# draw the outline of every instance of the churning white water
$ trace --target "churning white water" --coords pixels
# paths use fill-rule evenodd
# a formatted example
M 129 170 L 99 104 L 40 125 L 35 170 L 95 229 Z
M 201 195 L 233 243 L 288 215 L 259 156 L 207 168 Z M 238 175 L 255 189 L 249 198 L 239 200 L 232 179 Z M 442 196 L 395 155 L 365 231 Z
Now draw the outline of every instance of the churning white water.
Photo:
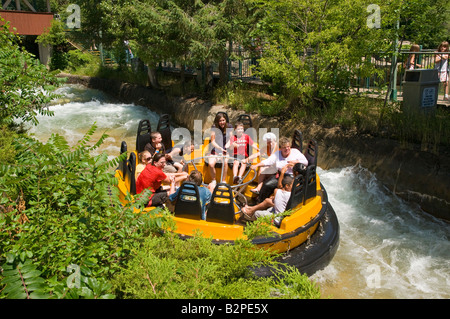
M 119 155 L 121 142 L 126 141 L 129 150 L 134 150 L 136 145 L 136 135 L 139 121 L 142 119 L 149 119 L 152 125 L 152 129 L 156 130 L 157 124 L 159 119 L 159 115 L 145 107 L 133 104 L 122 104 L 100 91 L 86 88 L 80 85 L 69 85 L 58 89 L 56 93 L 63 95 L 63 98 L 57 99 L 49 109 L 54 112 L 54 116 L 38 116 L 39 125 L 30 129 L 30 133 L 34 133 L 39 140 L 43 142 L 47 141 L 51 134 L 56 133 L 63 136 L 70 145 L 75 145 L 88 131 L 94 123 L 98 126 L 95 134 L 91 139 L 93 145 L 99 138 L 104 132 L 109 136 L 98 152 L 106 151 L 111 157 Z
M 340 225 L 340 246 L 334 258 L 326 268 L 311 277 L 319 284 L 324 297 L 341 298 L 450 298 L 450 225 L 434 218 L 421 211 L 416 205 L 408 203 L 397 197 L 387 190 L 377 181 L 376 176 L 363 168 L 355 166 L 340 169 L 318 170 L 320 178 L 328 193 L 329 200 L 336 212 Z M 132 104 L 121 104 L 98 91 L 74 85 L 62 87 L 59 91 L 65 97 L 57 101 L 50 109 L 56 112 L 54 117 L 39 117 L 40 124 L 31 130 L 39 140 L 45 142 L 52 133 L 63 135 L 70 144 L 74 145 L 96 121 L 98 136 L 105 131 L 110 136 L 105 142 L 102 151 L 106 151 L 110 156 L 118 156 L 121 141 L 126 140 L 129 150 L 134 149 L 138 123 L 142 119 L 148 118 L 155 130 L 159 116 L 146 108 Z
M 319 169 L 318 173 L 328 193 L 330 202 L 336 211 L 341 228 L 340 246 L 334 258 L 328 267 L 314 275 L 313 279 L 319 282 L 323 295 L 338 298 L 450 298 L 450 225 L 432 217 L 413 204 L 408 203 L 394 195 L 381 184 L 372 173 L 363 168 L 356 166 L 341 169 L 323 170 Z

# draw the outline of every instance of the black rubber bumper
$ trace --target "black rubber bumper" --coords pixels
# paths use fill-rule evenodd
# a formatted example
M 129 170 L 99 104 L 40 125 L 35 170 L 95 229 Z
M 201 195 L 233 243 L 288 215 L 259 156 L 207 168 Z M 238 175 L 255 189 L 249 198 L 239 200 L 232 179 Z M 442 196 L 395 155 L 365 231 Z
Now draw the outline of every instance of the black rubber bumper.
M 319 226 L 308 242 L 306 242 L 285 254 L 277 260 L 281 263 L 279 268 L 284 268 L 283 265 L 288 265 L 296 267 L 301 273 L 304 273 L 310 276 L 327 266 L 333 258 L 339 246 L 340 229 L 336 214 L 330 203 L 328 203 L 326 212 L 320 220 L 320 224 Z M 254 274 L 260 277 L 266 277 L 274 275 L 275 269 L 272 267 L 261 266 L 253 269 Z

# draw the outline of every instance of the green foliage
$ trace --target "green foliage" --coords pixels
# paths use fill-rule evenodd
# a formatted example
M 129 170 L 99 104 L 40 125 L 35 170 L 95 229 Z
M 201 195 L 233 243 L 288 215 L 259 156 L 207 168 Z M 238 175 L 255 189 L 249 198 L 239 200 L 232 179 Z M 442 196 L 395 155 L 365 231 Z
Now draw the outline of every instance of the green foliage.
M 174 61 L 200 69 L 203 63 L 207 70 L 213 62 L 224 61 L 231 56 L 231 50 L 227 49 L 227 44 L 237 40 L 243 44 L 252 41 L 248 37 L 248 32 L 253 26 L 253 18 L 252 9 L 245 0 L 200 1 L 196 0 L 169 0 L 165 1 L 151 0 L 117 1 L 105 0 L 100 3 L 98 8 L 101 12 L 104 33 L 110 35 L 102 40 L 107 47 L 114 48 L 123 47 L 123 41 L 128 40 L 140 59 L 153 71 L 158 63 L 164 61 Z M 211 84 L 210 72 L 206 72 L 207 82 Z M 223 78 L 226 73 L 225 68 L 221 68 L 220 73 Z
M 67 43 L 67 41 L 65 33 L 65 27 L 64 23 L 60 20 L 53 20 L 52 19 L 50 28 L 47 28 L 42 34 L 37 37 L 36 42 L 40 43 L 44 45 L 56 46 L 63 45 Z
M 265 8 L 267 13 L 261 24 L 261 32 L 267 40 L 264 53 L 258 69 L 260 76 L 268 76 L 276 83 L 281 83 L 298 95 L 304 95 L 310 98 L 326 96 L 329 91 L 345 91 L 348 86 L 348 78 L 353 74 L 371 74 L 377 72 L 368 59 L 362 59 L 376 52 L 385 51 L 389 45 L 389 35 L 377 29 L 370 29 L 366 27 L 366 19 L 368 15 L 366 11 L 367 3 L 363 0 L 355 2 L 343 1 L 268 1 L 256 1 L 260 6 Z M 389 16 L 384 15 L 383 23 L 390 24 Z
M 49 64 L 51 70 L 62 70 L 66 69 L 69 65 L 69 63 L 68 56 L 66 52 L 58 51 L 54 51 L 51 58 L 50 62 L 50 66 Z
M 81 269 L 75 265 L 69 266 L 67 270 L 70 271 L 75 270 L 74 274 L 70 275 L 67 280 L 59 281 L 54 277 L 47 280 L 42 277 L 42 272 L 38 270 L 36 265 L 31 261 L 32 254 L 22 252 L 18 257 L 10 253 L 6 254 L 6 262 L 0 267 L 2 277 L 0 284 L 4 286 L 1 291 L 0 298 L 13 299 L 78 299 L 82 298 L 87 299 L 111 299 L 116 296 L 106 293 L 112 287 L 103 279 L 98 280 L 88 276 L 90 270 L 85 267 Z
M 265 116 L 276 116 L 281 114 L 289 108 L 290 102 L 288 97 L 275 93 L 270 95 L 262 91 L 265 89 L 269 91 L 272 88 L 256 88 L 248 86 L 241 81 L 234 81 L 218 88 L 215 93 L 215 103 L 228 105 L 236 109 L 241 109 L 248 113 L 255 112 Z
M 52 92 L 63 80 L 59 79 L 53 74 L 48 72 L 45 66 L 41 64 L 33 55 L 22 49 L 18 45 L 18 37 L 9 32 L 9 23 L 0 26 L 0 125 L 5 124 L 11 124 L 15 119 L 19 119 L 25 122 L 37 123 L 36 114 L 52 115 L 52 113 L 47 108 L 48 103 L 56 96 Z
M 270 235 L 271 227 L 275 219 L 281 219 L 292 214 L 293 211 L 289 210 L 281 213 L 263 216 L 250 223 L 247 223 L 246 227 L 244 232 L 249 240 L 253 239 L 259 236 L 265 236 Z M 274 233 L 271 234 L 274 235 Z
M 378 56 L 391 57 L 396 53 L 395 42 L 405 40 L 413 41 L 428 46 L 430 42 L 434 42 L 433 48 L 446 37 L 444 24 L 449 14 L 445 0 L 419 1 L 415 0 L 399 1 L 379 1 L 375 3 L 380 7 L 381 23 L 380 28 L 368 28 L 367 23 L 371 13 L 366 10 L 372 2 L 364 0 L 353 1 L 271 0 L 249 0 L 264 10 L 265 14 L 258 22 L 259 35 L 264 39 L 264 53 L 256 70 L 260 77 L 268 79 L 279 85 L 286 87 L 289 91 L 308 101 L 318 98 L 327 103 L 338 98 L 338 94 L 347 93 L 349 80 L 353 78 L 378 75 L 383 76 L 372 61 L 371 57 Z
M 197 298 L 201 299 L 222 298 L 316 298 L 320 296 L 318 289 L 309 281 L 307 277 L 290 268 L 284 273 L 280 272 L 278 278 L 256 278 L 249 269 L 261 262 L 270 263 L 271 257 L 267 251 L 256 249 L 246 241 L 241 241 L 233 245 L 214 245 L 209 238 L 196 237 L 184 240 L 170 234 L 159 237 L 149 237 L 142 248 L 136 252 L 136 256 L 129 266 L 114 278 L 112 282 L 115 292 L 119 298 L 157 299 L 166 298 Z
M 2 195 L 0 203 L 0 259 L 5 258 L 6 253 L 18 254 L 22 252 L 33 255 L 36 264 L 43 274 L 44 278 L 55 276 L 62 279 L 66 267 L 71 264 L 90 267 L 94 278 L 107 278 L 127 263 L 131 253 L 153 229 L 160 229 L 166 218 L 164 212 L 160 215 L 134 213 L 134 208 L 144 208 L 143 200 L 124 208 L 118 198 L 118 190 L 114 186 L 116 181 L 111 172 L 126 155 L 110 160 L 103 154 L 95 156 L 90 155 L 92 151 L 98 148 L 107 136 L 105 134 L 94 144 L 90 140 L 96 129 L 94 125 L 72 150 L 64 138 L 53 134 L 45 144 L 29 137 L 20 137 L 14 141 L 16 152 L 16 163 L 10 165 L 2 163 L 0 167 L 0 191 Z
M 320 290 L 316 284 L 311 282 L 309 278 L 305 275 L 301 275 L 297 268 L 291 267 L 286 268 L 288 269 L 282 269 L 278 271 L 273 279 L 274 287 L 277 295 L 283 298 L 288 298 L 317 299 L 321 297 Z
M 30 259 L 25 259 L 24 262 L 14 262 L 14 258 L 10 255 L 8 256 L 8 262 L 2 266 L 2 274 L 3 278 L 0 283 L 5 286 L 0 293 L 8 299 L 48 299 L 48 295 L 45 290 L 46 290 L 45 280 L 40 275 L 42 274 L 32 262 Z
M 12 131 L 5 125 L 1 126 L 0 127 L 0 163 L 13 163 L 15 160 L 15 150 L 13 146 L 12 147 L 12 142 L 19 136 L 14 132 Z
M 77 73 L 77 71 L 84 69 L 95 69 L 100 63 L 100 59 L 91 54 L 79 51 L 80 50 L 71 50 L 65 54 L 67 54 L 68 66 L 67 70 L 72 73 Z
M 444 40 L 447 39 L 450 32 L 450 26 L 449 22 L 450 14 L 450 8 L 447 0 L 408 0 L 402 2 L 402 5 L 400 17 L 400 34 L 401 38 L 411 41 L 413 43 L 417 43 L 423 46 L 423 48 L 436 49 L 439 43 Z
M 185 59 L 191 63 L 199 66 L 203 62 L 211 61 L 215 58 L 221 58 L 225 50 L 225 45 L 231 35 L 243 34 L 244 24 L 238 22 L 245 17 L 246 9 L 246 1 L 238 0 L 212 1 L 188 1 L 172 0 L 168 1 L 142 0 L 143 1 L 124 2 L 119 6 L 111 1 L 103 1 L 101 7 L 104 12 L 104 20 L 108 26 L 108 33 L 114 34 L 119 41 L 125 39 L 132 39 L 137 47 L 139 56 L 147 63 L 157 63 L 164 59 L 176 59 L 180 61 Z

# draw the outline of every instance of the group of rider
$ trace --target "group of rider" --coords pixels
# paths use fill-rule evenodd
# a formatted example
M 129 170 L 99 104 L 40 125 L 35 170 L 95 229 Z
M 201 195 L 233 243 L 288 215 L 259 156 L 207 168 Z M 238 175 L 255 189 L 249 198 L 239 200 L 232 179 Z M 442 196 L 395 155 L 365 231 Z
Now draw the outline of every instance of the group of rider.
M 136 168 L 136 195 L 149 188 L 151 192 L 147 206 L 160 206 L 175 201 L 177 196 L 177 187 L 183 181 L 187 180 L 198 185 L 202 210 L 202 219 L 206 219 L 206 205 L 209 201 L 216 184 L 216 161 L 227 155 L 227 150 L 231 148 L 234 152 L 230 155 L 233 157 L 233 184 L 241 184 L 243 180 L 243 175 L 248 167 L 256 171 L 260 168 L 258 175 L 258 185 L 250 191 L 257 197 L 257 205 L 251 207 L 246 205 L 241 208 L 241 212 L 244 219 L 251 221 L 268 214 L 283 212 L 289 199 L 291 189 L 294 176 L 304 169 L 309 164 L 306 158 L 297 148 L 291 148 L 291 142 L 287 137 L 282 137 L 277 144 L 275 134 L 267 133 L 263 138 L 268 146 L 261 151 L 249 135 L 244 133 L 244 124 L 240 122 L 235 123 L 234 127 L 229 123 L 226 114 L 219 112 L 216 116 L 212 125 L 210 141 L 211 147 L 208 164 L 212 181 L 207 187 L 202 187 L 202 173 L 194 169 L 189 175 L 186 164 L 182 161 L 177 162 L 172 159 L 179 155 L 188 154 L 194 151 L 194 144 L 188 142 L 182 147 L 175 147 L 166 152 L 160 132 L 152 132 L 150 141 L 139 155 L 139 163 Z M 226 180 L 228 165 L 222 165 L 222 183 Z M 250 164 L 256 156 L 267 157 L 256 164 Z M 162 187 L 163 183 L 171 185 L 169 189 Z M 250 155 L 249 147 L 257 151 Z M 233 134 L 228 133 L 234 130 Z

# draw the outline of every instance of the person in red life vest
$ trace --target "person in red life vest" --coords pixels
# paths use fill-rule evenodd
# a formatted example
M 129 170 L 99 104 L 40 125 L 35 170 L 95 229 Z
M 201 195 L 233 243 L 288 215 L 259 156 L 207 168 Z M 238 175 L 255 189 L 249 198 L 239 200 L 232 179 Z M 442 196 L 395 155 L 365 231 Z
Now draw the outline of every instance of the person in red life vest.
M 226 144 L 225 148 L 233 147 L 234 151 L 233 155 L 235 159 L 233 165 L 233 173 L 234 177 L 233 182 L 235 184 L 242 183 L 242 177 L 245 171 L 247 162 L 249 157 L 249 146 L 253 147 L 253 148 L 259 152 L 259 148 L 255 145 L 253 141 L 249 135 L 244 133 L 244 124 L 240 122 L 236 122 L 234 129 L 234 134 Z M 243 160 L 240 169 L 239 166 L 240 162 L 237 159 Z
M 163 170 L 166 164 L 166 159 L 164 153 L 156 153 L 153 157 L 151 163 L 147 165 L 143 171 L 140 174 L 136 182 L 136 194 L 139 194 L 148 188 L 153 193 L 151 193 L 147 207 L 152 206 L 156 206 L 161 207 L 166 201 L 168 197 L 168 192 L 161 186 L 164 181 L 169 184 L 174 180 L 176 184 L 185 179 L 189 176 L 186 172 L 178 173 L 164 173 Z

